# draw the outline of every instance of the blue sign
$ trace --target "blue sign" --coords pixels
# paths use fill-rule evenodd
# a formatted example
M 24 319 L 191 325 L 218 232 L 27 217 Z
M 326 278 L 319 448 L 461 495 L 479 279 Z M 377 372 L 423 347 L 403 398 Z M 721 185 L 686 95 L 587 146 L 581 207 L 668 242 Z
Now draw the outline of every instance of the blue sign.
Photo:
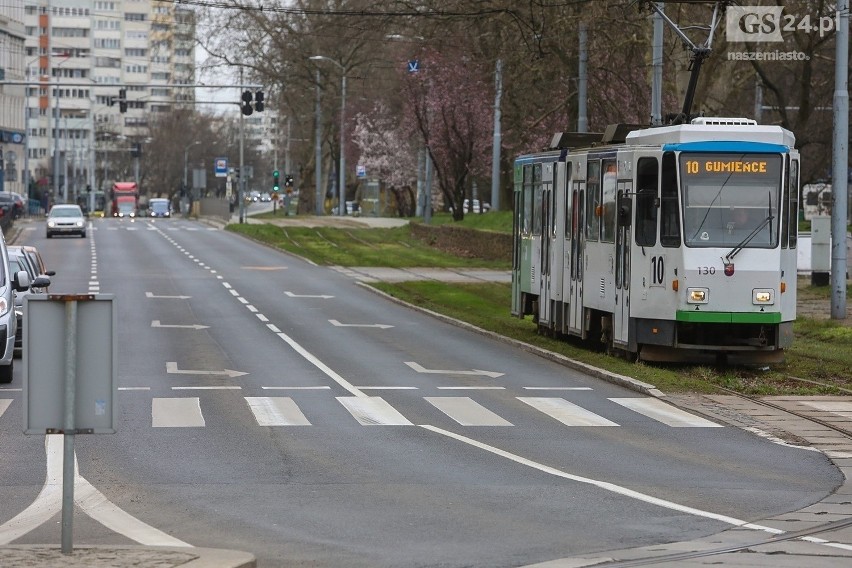
M 228 171 L 228 159 L 225 157 L 220 157 L 214 159 L 214 167 L 215 177 L 227 177 Z
M 358 178 L 362 178 L 366 177 L 366 167 L 362 165 L 357 165 L 356 168 L 356 175 Z
M 416 60 L 409 60 L 408 63 L 408 72 L 410 73 L 414 73 L 419 71 L 420 69 L 419 65 L 419 61 L 415 59 Z

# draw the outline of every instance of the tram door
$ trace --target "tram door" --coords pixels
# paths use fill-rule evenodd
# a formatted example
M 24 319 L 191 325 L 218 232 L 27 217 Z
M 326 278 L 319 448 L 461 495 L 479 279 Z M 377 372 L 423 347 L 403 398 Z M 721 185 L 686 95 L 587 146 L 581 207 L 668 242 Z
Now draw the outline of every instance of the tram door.
M 582 335 L 583 325 L 583 275 L 584 237 L 585 181 L 574 181 L 570 196 L 572 205 L 571 226 L 571 247 L 569 275 L 570 279 L 570 287 L 568 319 L 568 329 L 570 333 Z
M 539 292 L 538 323 L 549 327 L 552 322 L 551 281 L 551 251 L 553 244 L 552 240 L 553 232 L 553 180 L 556 173 L 555 164 L 545 164 L 544 169 L 542 183 L 541 209 L 540 213 L 542 222 L 541 233 Z
M 613 340 L 615 344 L 626 344 L 629 339 L 630 272 L 631 228 L 631 216 L 630 197 L 632 184 L 628 181 L 624 182 L 618 181 L 616 204 L 616 225 L 615 288 L 616 288 L 613 329 Z

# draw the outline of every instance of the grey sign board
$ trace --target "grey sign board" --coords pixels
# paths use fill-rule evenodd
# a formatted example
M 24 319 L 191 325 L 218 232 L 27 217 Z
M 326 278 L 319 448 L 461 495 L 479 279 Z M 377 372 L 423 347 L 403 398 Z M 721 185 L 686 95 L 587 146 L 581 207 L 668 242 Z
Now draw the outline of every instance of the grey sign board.
M 70 345 L 74 345 L 76 356 L 74 390 L 74 430 L 78 433 L 115 433 L 117 378 L 116 347 L 117 322 L 113 294 L 79 295 L 27 295 L 24 301 L 23 370 L 23 386 L 25 434 L 62 433 L 66 427 L 66 379 L 69 375 L 66 365 L 66 354 Z M 69 318 L 67 305 L 70 300 L 76 302 L 75 317 Z M 69 326 L 70 320 L 74 320 L 77 325 Z

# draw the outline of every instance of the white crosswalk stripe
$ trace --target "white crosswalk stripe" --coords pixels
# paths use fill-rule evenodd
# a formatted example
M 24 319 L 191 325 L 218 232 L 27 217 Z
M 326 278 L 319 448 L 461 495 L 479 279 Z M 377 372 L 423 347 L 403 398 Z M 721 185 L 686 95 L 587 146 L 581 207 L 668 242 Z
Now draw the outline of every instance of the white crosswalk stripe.
M 383 399 L 379 397 L 336 397 L 361 425 L 411 425 L 413 424 L 388 403 Z
M 494 413 L 468 397 L 425 397 L 425 400 L 440 410 L 452 419 L 464 426 L 512 426 L 513 424 Z
M 561 398 L 527 397 L 516 397 L 521 401 L 557 420 L 568 426 L 619 426 L 618 424 Z
M 13 399 L 0 399 L 0 417 L 1 417 L 11 404 L 11 403 Z
M 200 401 L 198 397 L 186 397 L 182 398 L 154 398 L 152 401 L 152 427 L 205 427 L 205 421 L 200 408 Z
M 663 423 L 672 427 L 723 427 L 706 419 L 693 415 L 655 398 L 610 398 L 609 400 L 655 420 Z
M 286 397 L 244 397 L 260 426 L 287 426 L 312 425 L 294 402 L 292 398 Z

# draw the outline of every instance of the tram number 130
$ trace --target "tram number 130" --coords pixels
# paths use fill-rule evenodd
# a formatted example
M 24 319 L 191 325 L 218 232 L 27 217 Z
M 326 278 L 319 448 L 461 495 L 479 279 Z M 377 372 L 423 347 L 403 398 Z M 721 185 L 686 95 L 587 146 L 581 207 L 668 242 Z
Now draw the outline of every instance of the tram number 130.
M 651 286 L 664 286 L 665 268 L 664 256 L 653 256 L 651 259 Z

